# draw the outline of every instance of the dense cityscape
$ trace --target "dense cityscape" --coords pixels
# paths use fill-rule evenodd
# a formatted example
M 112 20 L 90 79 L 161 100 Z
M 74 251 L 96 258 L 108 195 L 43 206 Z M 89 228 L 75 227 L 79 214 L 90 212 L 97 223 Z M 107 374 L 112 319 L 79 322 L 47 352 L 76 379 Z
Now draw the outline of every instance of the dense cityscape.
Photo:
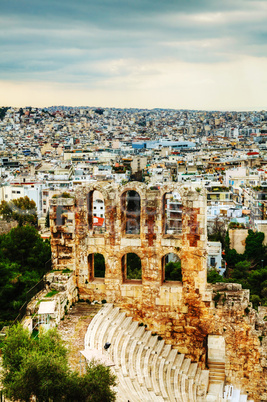
M 246 227 L 256 228 L 260 224 L 262 231 L 266 214 L 265 190 L 267 186 L 266 174 L 267 154 L 266 142 L 267 138 L 267 112 L 214 112 L 178 110 L 163 110 L 115 109 L 59 107 L 54 106 L 42 109 L 29 107 L 23 108 L 2 108 L 0 125 L 1 159 L 1 193 L 0 200 L 8 202 L 16 198 L 27 196 L 36 203 L 39 224 L 43 226 L 45 217 L 49 210 L 49 201 L 54 195 L 66 190 L 72 192 L 77 185 L 104 180 L 119 184 L 135 180 L 159 186 L 166 182 L 193 183 L 194 187 L 203 186 L 207 189 L 208 211 L 208 219 L 223 216 Z M 104 212 L 97 211 L 96 217 L 103 218 Z

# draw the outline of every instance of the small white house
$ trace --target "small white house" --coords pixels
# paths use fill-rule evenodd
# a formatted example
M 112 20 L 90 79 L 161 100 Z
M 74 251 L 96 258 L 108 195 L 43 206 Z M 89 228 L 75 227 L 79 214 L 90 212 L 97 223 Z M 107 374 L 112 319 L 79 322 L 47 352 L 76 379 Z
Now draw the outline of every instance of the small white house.
M 207 261 L 208 269 L 211 268 L 215 268 L 221 276 L 222 275 L 223 275 L 225 271 L 225 264 L 223 264 L 222 255 L 222 246 L 221 242 L 215 242 L 209 241 L 207 245 L 208 256 Z

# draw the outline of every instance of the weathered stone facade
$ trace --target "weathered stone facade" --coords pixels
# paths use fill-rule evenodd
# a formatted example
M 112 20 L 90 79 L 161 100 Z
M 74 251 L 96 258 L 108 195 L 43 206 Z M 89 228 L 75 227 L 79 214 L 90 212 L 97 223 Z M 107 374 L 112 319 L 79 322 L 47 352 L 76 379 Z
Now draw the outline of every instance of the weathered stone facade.
M 134 182 L 119 186 L 104 182 L 76 188 L 75 198 L 62 198 L 52 199 L 50 216 L 53 269 L 63 270 L 67 268 L 73 271 L 80 298 L 100 301 L 104 299 L 125 309 L 132 316 L 166 339 L 170 343 L 193 360 L 202 362 L 202 367 L 206 364 L 208 335 L 220 335 L 224 337 L 226 348 L 226 380 L 248 392 L 256 401 L 265 400 L 264 395 L 267 391 L 266 377 L 267 353 L 265 336 L 267 331 L 264 319 L 253 310 L 249 302 L 249 292 L 234 284 L 225 284 L 212 287 L 206 283 L 207 268 L 206 197 L 204 190 L 196 191 L 189 186 L 170 183 L 158 189 Z M 182 230 L 169 235 L 165 230 L 165 198 L 172 192 L 179 193 L 182 206 Z M 163 258 L 170 253 L 178 255 L 181 260 L 182 274 L 182 282 L 170 282 L 164 280 L 164 269 Z M 105 202 L 105 232 L 96 231 L 93 225 L 92 202 L 94 189 L 101 192 Z M 142 280 L 128 280 L 125 271 L 125 257 L 129 253 L 135 253 L 140 257 L 142 266 Z M 105 259 L 105 278 L 94 278 L 94 253 L 101 253 Z M 126 193 L 133 190 L 140 196 L 140 214 L 127 209 Z M 127 229 L 127 220 L 138 222 L 138 230 L 133 233 Z

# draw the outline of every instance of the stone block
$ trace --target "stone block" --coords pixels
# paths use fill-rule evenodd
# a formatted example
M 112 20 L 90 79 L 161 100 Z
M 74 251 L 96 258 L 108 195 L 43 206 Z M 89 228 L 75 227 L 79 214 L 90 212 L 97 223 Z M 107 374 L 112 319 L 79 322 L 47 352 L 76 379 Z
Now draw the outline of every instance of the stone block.
M 131 247 L 140 247 L 141 245 L 141 240 L 140 238 L 138 239 L 130 239 L 130 243 Z
M 105 239 L 103 238 L 95 238 L 95 245 L 98 246 L 106 244 L 105 243 Z
M 178 346 L 177 349 L 180 354 L 187 354 L 188 352 L 188 348 L 186 347 Z
M 166 247 L 170 247 L 171 243 L 171 239 L 163 238 L 161 240 L 161 246 Z

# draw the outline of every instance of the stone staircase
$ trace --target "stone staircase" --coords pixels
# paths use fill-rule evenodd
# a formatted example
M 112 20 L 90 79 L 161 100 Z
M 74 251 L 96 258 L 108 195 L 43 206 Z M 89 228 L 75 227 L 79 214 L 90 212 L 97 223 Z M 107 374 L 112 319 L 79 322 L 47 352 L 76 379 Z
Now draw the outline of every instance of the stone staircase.
M 217 401 L 218 394 L 219 395 L 223 395 L 225 382 L 225 362 L 212 360 L 208 360 L 209 376 L 209 385 L 208 390 L 207 401 Z
M 202 370 L 197 363 L 193 363 L 182 354 L 179 354 L 177 350 L 166 344 L 164 340 L 159 339 L 143 326 L 134 321 L 118 308 L 110 304 L 106 304 L 94 317 L 89 326 L 85 336 L 85 349 L 95 348 L 108 355 L 115 365 L 114 369 L 118 379 L 117 396 L 117 402 L 137 402 L 141 401 L 152 402 L 158 401 L 183 402 L 205 402 L 207 398 L 209 383 L 209 370 Z M 112 343 L 107 352 L 103 347 L 106 342 Z M 216 401 L 221 401 L 218 393 Z
M 215 384 L 219 383 L 223 383 L 224 385 L 225 379 L 225 362 L 218 361 L 212 360 L 208 360 L 208 364 L 209 372 L 210 383 L 215 383 Z

